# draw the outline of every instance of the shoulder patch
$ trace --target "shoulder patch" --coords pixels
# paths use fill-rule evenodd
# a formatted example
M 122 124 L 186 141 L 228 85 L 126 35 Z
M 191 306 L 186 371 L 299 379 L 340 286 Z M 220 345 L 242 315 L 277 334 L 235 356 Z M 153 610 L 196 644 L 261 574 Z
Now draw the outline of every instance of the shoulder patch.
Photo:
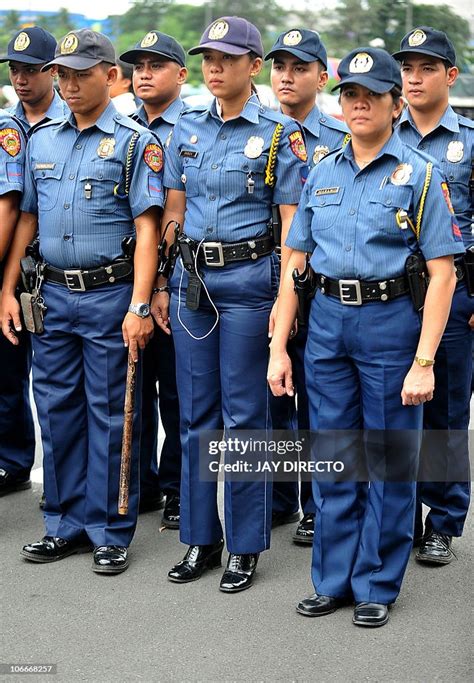
M 441 187 L 445 201 L 451 214 L 454 215 L 454 209 L 451 201 L 449 189 L 448 185 L 446 181 L 441 182 Z
M 289 140 L 291 149 L 294 155 L 302 161 L 305 162 L 307 161 L 308 157 L 303 137 L 301 131 L 295 131 L 289 135 Z
M 4 128 L 0 130 L 0 146 L 12 157 L 17 156 L 21 150 L 21 139 L 19 131 L 13 128 Z
M 145 148 L 143 156 L 144 161 L 149 168 L 156 173 L 160 172 L 163 167 L 163 154 L 161 146 L 155 143 L 151 143 L 153 144 L 148 144 Z

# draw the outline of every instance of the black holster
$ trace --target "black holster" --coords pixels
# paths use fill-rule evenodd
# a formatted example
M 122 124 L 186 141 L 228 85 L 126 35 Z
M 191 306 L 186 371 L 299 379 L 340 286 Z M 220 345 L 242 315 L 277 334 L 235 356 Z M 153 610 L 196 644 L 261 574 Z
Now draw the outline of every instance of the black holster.
M 275 247 L 275 252 L 281 261 L 281 243 L 282 231 L 281 220 L 279 210 L 279 206 L 275 204 L 272 204 L 271 217 L 269 228 L 274 241 Z
M 426 262 L 421 252 L 414 252 L 408 257 L 405 264 L 405 271 L 409 288 L 410 294 L 414 307 L 417 312 L 421 312 L 424 306 L 426 294 L 429 282 L 427 267 Z
M 292 275 L 294 283 L 294 288 L 298 301 L 298 308 L 297 321 L 300 326 L 307 325 L 311 306 L 311 301 L 314 297 L 316 289 L 316 283 L 314 273 L 310 265 L 309 260 L 307 260 L 304 271 L 300 274 L 296 267 L 293 271 Z
M 35 286 L 37 273 L 36 268 L 41 259 L 39 251 L 39 241 L 36 237 L 25 249 L 25 257 L 20 259 L 20 268 L 23 291 L 31 293 Z
M 474 244 L 466 252 L 464 256 L 465 274 L 466 280 L 466 284 L 469 296 L 474 297 Z
M 182 260 L 183 266 L 188 273 L 188 283 L 186 293 L 186 307 L 190 310 L 196 310 L 199 308 L 202 284 L 196 269 L 196 253 L 193 241 L 185 235 L 181 233 L 177 239 L 177 243 Z

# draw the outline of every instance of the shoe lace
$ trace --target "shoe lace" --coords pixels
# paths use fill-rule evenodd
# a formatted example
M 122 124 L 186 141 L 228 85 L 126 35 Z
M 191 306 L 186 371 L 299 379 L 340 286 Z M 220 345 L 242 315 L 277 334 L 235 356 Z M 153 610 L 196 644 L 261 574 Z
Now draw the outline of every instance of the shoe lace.
M 438 543 L 447 551 L 450 551 L 456 559 L 458 559 L 455 553 L 450 545 L 450 537 L 439 532 L 433 530 L 427 540 L 427 542 L 432 544 L 433 542 Z
M 241 562 L 242 556 L 237 554 L 231 554 L 229 558 L 228 567 L 228 569 L 233 571 L 237 571 L 241 569 Z

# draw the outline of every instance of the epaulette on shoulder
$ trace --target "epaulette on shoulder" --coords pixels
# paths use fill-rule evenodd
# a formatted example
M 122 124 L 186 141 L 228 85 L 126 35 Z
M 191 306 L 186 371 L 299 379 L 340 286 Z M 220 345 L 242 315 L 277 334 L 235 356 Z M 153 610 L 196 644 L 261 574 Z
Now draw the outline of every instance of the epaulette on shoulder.
M 203 105 L 205 104 L 191 106 L 185 103 L 185 106 L 180 113 L 180 116 L 197 115 L 201 114 L 205 112 L 209 109 L 208 105 Z
M 276 111 L 262 104 L 259 109 L 259 114 L 264 117 L 276 123 L 281 123 L 285 125 L 286 124 L 294 120 L 290 117 L 278 111 Z
M 406 147 L 409 148 L 409 157 L 413 156 L 415 157 L 419 157 L 420 161 L 422 161 L 424 165 L 431 162 L 436 168 L 439 164 L 437 159 L 425 152 L 417 148 L 410 146 L 412 145 L 405 144 Z M 411 160 L 407 157 L 406 161 L 408 162 Z
M 39 131 L 49 127 L 58 126 L 64 123 L 65 119 L 63 118 L 56 118 L 45 122 L 33 128 L 31 132 L 31 136 L 35 135 Z
M 114 115 L 114 119 L 118 124 L 128 128 L 138 133 L 142 133 L 148 129 L 143 126 L 133 119 L 128 116 L 123 115 L 118 113 Z
M 458 114 L 458 120 L 460 124 L 469 128 L 474 128 L 474 121 L 462 115 Z
M 348 133 L 348 129 L 346 125 L 341 121 L 329 115 L 322 114 L 319 118 L 320 124 L 328 128 L 339 131 L 342 133 Z
M 329 159 L 333 156 L 340 154 L 343 151 L 342 148 L 338 148 L 330 151 L 322 157 L 320 161 L 318 162 L 317 166 L 319 166 L 324 162 Z

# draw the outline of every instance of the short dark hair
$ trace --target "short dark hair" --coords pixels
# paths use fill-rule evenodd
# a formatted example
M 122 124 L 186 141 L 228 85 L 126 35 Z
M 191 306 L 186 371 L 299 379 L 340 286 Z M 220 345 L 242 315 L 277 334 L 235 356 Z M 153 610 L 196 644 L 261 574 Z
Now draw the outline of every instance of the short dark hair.
M 117 58 L 116 63 L 116 64 L 121 70 L 124 78 L 129 80 L 132 81 L 133 75 L 133 64 L 128 63 L 123 61 L 119 58 Z

